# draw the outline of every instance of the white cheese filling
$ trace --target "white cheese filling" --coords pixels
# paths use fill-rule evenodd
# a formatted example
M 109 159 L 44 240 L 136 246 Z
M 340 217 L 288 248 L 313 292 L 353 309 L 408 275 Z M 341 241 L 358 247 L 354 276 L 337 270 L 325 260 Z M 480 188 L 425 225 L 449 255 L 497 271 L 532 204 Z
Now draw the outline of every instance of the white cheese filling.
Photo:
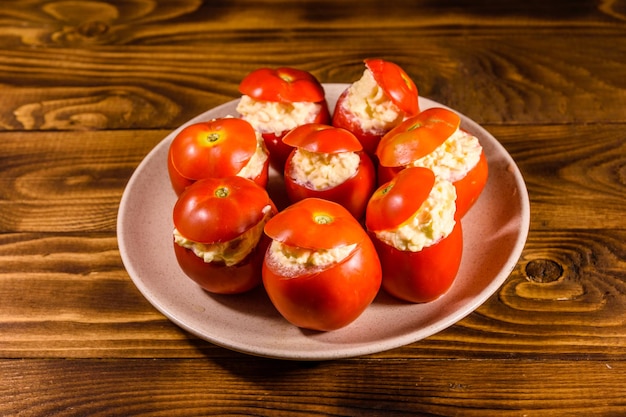
M 296 276 L 313 269 L 322 269 L 331 265 L 342 261 L 348 257 L 356 248 L 358 244 L 345 245 L 330 249 L 318 250 L 307 249 L 290 246 L 278 241 L 274 240 L 270 245 L 266 258 L 267 262 L 275 269 L 279 270 L 284 276 Z
M 450 234 L 455 226 L 454 216 L 456 208 L 455 204 L 456 196 L 456 190 L 452 183 L 441 178 L 437 178 L 429 196 L 416 213 L 397 229 L 376 232 L 377 237 L 384 242 L 398 250 L 416 252 L 433 245 Z
M 318 190 L 322 190 L 334 187 L 342 183 L 356 175 L 360 162 L 360 156 L 354 152 L 344 152 L 332 154 L 311 152 L 301 148 L 297 148 L 291 160 L 291 177 L 297 183 L 311 189 Z
M 275 133 L 277 136 L 298 126 L 309 123 L 313 123 L 321 110 L 321 104 L 310 102 L 294 102 L 290 103 L 263 101 L 256 100 L 244 94 L 237 105 L 236 109 L 243 119 L 249 122 L 254 128 L 262 133 Z
M 430 168 L 436 175 L 448 180 L 448 181 L 455 182 L 465 177 L 468 172 L 478 163 L 481 155 L 482 149 L 478 139 L 474 136 L 458 128 L 449 138 L 431 153 L 411 163 L 409 166 Z
M 255 152 L 252 156 L 248 162 L 237 174 L 237 176 L 253 180 L 261 174 L 264 168 L 265 163 L 268 158 L 268 151 L 265 145 L 265 143 L 260 132 L 255 131 L 256 135 L 256 140 L 257 144 Z
M 376 82 L 373 75 L 369 69 L 366 69 L 361 78 L 349 87 L 346 99 L 343 104 L 349 112 L 355 115 L 364 131 L 375 131 L 386 132 L 398 124 L 403 120 L 404 114 L 391 100 Z
M 257 245 L 262 235 L 265 224 L 271 216 L 271 206 L 267 205 L 263 210 L 264 217 L 259 223 L 239 236 L 229 241 L 210 243 L 200 243 L 192 241 L 182 236 L 175 227 L 173 232 L 175 243 L 185 248 L 192 250 L 196 256 L 203 259 L 205 263 L 218 262 L 222 262 L 227 266 L 235 265 L 244 260 L 252 251 Z

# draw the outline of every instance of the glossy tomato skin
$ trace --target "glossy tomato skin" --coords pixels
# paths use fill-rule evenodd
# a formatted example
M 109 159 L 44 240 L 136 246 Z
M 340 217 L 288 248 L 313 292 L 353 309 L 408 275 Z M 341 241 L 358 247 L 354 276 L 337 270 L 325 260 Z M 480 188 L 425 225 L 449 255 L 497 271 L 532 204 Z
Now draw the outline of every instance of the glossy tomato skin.
M 433 107 L 425 110 L 413 117 L 406 120 L 386 134 L 381 140 L 376 151 L 380 163 L 377 169 L 378 185 L 384 184 L 389 181 L 402 170 L 441 147 L 456 132 L 460 130 L 461 117 L 453 111 L 443 108 Z M 464 177 L 454 182 L 457 194 L 456 206 L 458 215 L 462 218 L 473 205 L 481 193 L 487 181 L 488 171 L 487 161 L 482 148 L 478 163 L 468 171 Z
M 322 190 L 313 189 L 306 186 L 295 181 L 292 174 L 293 169 L 292 158 L 295 150 L 287 160 L 285 167 L 285 174 L 284 178 L 287 195 L 289 199 L 292 203 L 308 198 L 320 198 L 338 203 L 344 207 L 357 219 L 361 219 L 364 215 L 369 198 L 376 187 L 376 171 L 373 163 L 367 154 L 362 151 L 358 152 L 360 158 L 360 162 L 357 171 L 354 176 L 337 186 Z
M 168 155 L 167 167 L 171 185 L 177 196 L 180 196 L 185 189 L 196 182 L 197 180 L 184 177 L 174 168 L 172 161 L 171 155 Z M 265 162 L 261 171 L 256 177 L 250 179 L 261 187 L 265 188 L 269 181 L 269 157 Z
M 423 303 L 435 300 L 445 293 L 452 285 L 457 275 L 462 257 L 463 239 L 461 222 L 457 220 L 455 226 L 449 235 L 435 244 L 425 248 L 418 252 L 401 251 L 378 239 L 374 233 L 370 233 L 380 259 L 383 273 L 382 288 L 391 295 L 399 299 L 414 303 Z
M 264 261 L 262 277 L 265 288 L 272 302 L 283 317 L 296 326 L 312 330 L 325 331 L 335 330 L 346 326 L 358 318 L 374 299 L 380 287 L 381 274 L 380 263 L 372 242 L 368 239 L 363 241 L 349 258 L 328 268 L 295 277 L 284 276 L 279 269 Z
M 364 61 L 366 66 L 371 72 L 378 85 L 393 102 L 397 107 L 405 113 L 406 117 L 410 117 L 419 113 L 418 90 L 414 82 L 404 70 L 398 65 L 392 62 L 379 59 L 373 59 L 371 58 Z
M 365 225 L 373 241 L 380 259 L 383 274 L 382 287 L 390 294 L 402 300 L 417 303 L 432 301 L 447 291 L 456 277 L 461 261 L 463 242 L 460 218 L 454 214 L 454 225 L 451 232 L 429 246 L 424 247 L 419 251 L 399 250 L 378 237 L 377 233 L 397 230 L 413 217 L 429 198 L 437 181 L 435 174 L 429 169 L 421 167 L 410 167 L 400 171 L 391 181 L 379 187 L 372 196 L 367 206 Z
M 262 283 L 262 277 L 261 273 L 264 256 L 270 241 L 266 236 L 262 236 L 257 247 L 242 261 L 236 265 L 228 266 L 221 262 L 206 263 L 191 250 L 174 243 L 175 256 L 180 267 L 184 273 L 206 291 L 216 294 L 239 294 L 254 289 Z
M 480 196 L 486 184 L 488 177 L 488 165 L 486 157 L 483 151 L 477 164 L 461 179 L 453 183 L 456 189 L 457 195 L 456 205 L 457 207 L 457 213 L 460 218 L 463 218 L 467 212 L 471 209 Z
M 269 165 L 275 169 L 281 176 L 284 172 L 285 164 L 293 148 L 282 141 L 284 137 L 290 130 L 274 133 L 272 132 L 263 133 L 262 136 L 269 153 Z M 321 107 L 320 110 L 314 119 L 312 123 L 326 124 L 330 124 L 331 118 L 326 100 L 320 103 Z
M 462 179 L 453 182 L 457 193 L 456 206 L 456 213 L 462 219 L 479 198 L 486 184 L 488 177 L 488 163 L 483 150 L 478 162 Z M 406 167 L 385 167 L 380 164 L 377 168 L 377 179 L 379 185 L 389 182 L 393 178 Z
M 325 100 L 323 87 L 319 81 L 313 75 L 307 71 L 289 67 L 271 68 L 264 67 L 256 69 L 245 76 L 240 83 L 239 90 L 241 93 L 249 96 L 256 100 L 288 103 L 297 102 L 308 102 L 319 103 Z
M 395 63 L 379 59 L 365 59 L 365 65 L 373 76 L 377 84 L 402 113 L 404 119 L 412 117 L 419 113 L 419 97 L 416 85 L 405 71 Z M 347 88 L 338 98 L 332 118 L 332 124 L 337 127 L 345 128 L 353 133 L 361 142 L 366 153 L 377 163 L 376 150 L 379 141 L 387 130 L 374 130 L 364 129 L 358 117 L 353 114 L 345 103 L 348 92 Z
M 178 196 L 189 186 L 199 180 L 206 178 L 220 178 L 236 175 L 245 167 L 256 151 L 257 146 L 256 133 L 251 125 L 244 120 L 233 118 L 222 118 L 204 122 L 194 123 L 181 130 L 173 139 L 168 151 L 167 169 L 171 184 Z M 262 187 L 267 185 L 268 179 L 269 159 L 264 162 L 261 172 L 251 179 Z
M 373 161 L 377 161 L 375 152 L 379 142 L 382 137 L 386 132 L 382 130 L 364 130 L 358 118 L 344 105 L 348 92 L 347 88 L 338 98 L 332 118 L 332 125 L 339 128 L 343 128 L 353 133 L 361 143 L 364 151 L 368 154 Z
M 275 215 L 278 211 L 264 188 L 250 180 L 235 176 L 223 178 L 210 178 L 197 181 L 186 189 L 177 200 L 173 210 L 174 225 L 181 235 L 194 242 L 206 244 L 231 241 L 256 226 L 268 216 L 264 211 L 269 205 L 269 217 Z M 270 240 L 262 233 L 260 238 L 253 249 L 244 259 L 233 265 L 227 265 L 222 261 L 206 262 L 190 249 L 181 246 L 174 241 L 174 251 L 181 270 L 204 289 L 212 293 L 233 294 L 247 291 L 261 284 L 261 268 L 266 249 Z
M 259 68 L 246 75 L 239 85 L 240 92 L 256 100 L 261 101 L 285 103 L 304 102 L 316 103 L 320 105 L 319 111 L 310 122 L 317 123 L 330 123 L 331 118 L 323 87 L 319 81 L 309 72 L 295 68 L 285 67 L 278 68 Z M 270 164 L 279 174 L 283 174 L 285 162 L 292 148 L 282 143 L 282 138 L 288 131 L 280 132 L 263 132 L 263 137 L 270 156 Z
M 377 184 L 380 186 L 392 180 L 401 170 L 405 169 L 405 167 L 387 167 L 382 165 L 378 165 L 377 170 Z
M 169 179 L 173 189 L 177 196 L 180 196 L 186 188 L 193 184 L 197 180 L 188 178 L 179 173 L 179 171 L 173 166 L 172 155 L 173 154 L 170 150 L 167 157 L 167 166 Z
M 371 240 L 358 221 L 342 206 L 333 202 L 317 198 L 308 198 L 288 207 L 268 221 L 264 229 L 269 237 L 290 247 L 312 250 L 332 249 L 346 245 L 356 245 L 355 249 L 345 258 L 320 266 L 312 266 L 296 270 L 282 264 L 271 256 L 271 246 L 266 255 L 262 268 L 263 283 L 270 300 L 285 319 L 298 327 L 321 331 L 336 330 L 353 322 L 371 303 L 377 294 L 381 284 L 381 268 L 377 253 Z

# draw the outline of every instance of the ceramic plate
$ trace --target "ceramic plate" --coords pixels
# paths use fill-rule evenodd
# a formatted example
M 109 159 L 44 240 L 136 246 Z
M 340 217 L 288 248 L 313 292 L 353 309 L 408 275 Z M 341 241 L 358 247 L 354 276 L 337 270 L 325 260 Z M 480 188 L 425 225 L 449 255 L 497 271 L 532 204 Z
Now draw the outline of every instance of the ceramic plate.
M 529 225 L 529 202 L 525 184 L 516 164 L 500 143 L 482 127 L 461 114 L 462 127 L 479 138 L 488 159 L 489 177 L 482 195 L 463 220 L 464 250 L 461 266 L 456 281 L 448 292 L 436 301 L 424 304 L 410 304 L 398 301 L 381 292 L 372 304 L 355 322 L 340 330 L 329 332 L 316 332 L 299 329 L 283 319 L 273 307 L 262 288 L 243 295 L 229 296 L 212 295 L 202 290 L 179 270 L 172 246 L 172 210 L 176 197 L 169 184 L 166 163 L 169 144 L 178 131 L 188 124 L 229 115 L 236 115 L 236 99 L 201 114 L 170 134 L 149 153 L 133 174 L 124 192 L 119 208 L 117 231 L 120 252 L 125 266 L 133 282 L 150 303 L 172 321 L 192 334 L 217 345 L 240 352 L 266 357 L 296 360 L 324 360 L 359 356 L 388 350 L 423 339 L 448 327 L 472 312 L 497 291 L 517 264 L 527 237 Z M 331 111 L 338 96 L 346 88 L 347 84 L 324 84 Z M 269 191 L 280 200 L 281 178 L 273 172 Z M 420 109 L 443 105 L 420 97 Z

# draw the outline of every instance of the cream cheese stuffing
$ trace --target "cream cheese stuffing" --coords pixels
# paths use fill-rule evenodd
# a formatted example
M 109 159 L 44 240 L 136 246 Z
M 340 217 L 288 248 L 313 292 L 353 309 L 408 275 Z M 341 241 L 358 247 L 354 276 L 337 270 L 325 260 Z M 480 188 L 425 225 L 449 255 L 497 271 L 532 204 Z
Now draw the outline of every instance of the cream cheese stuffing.
M 426 247 L 432 246 L 451 233 L 456 223 L 454 218 L 456 209 L 455 203 L 456 197 L 456 190 L 452 183 L 442 178 L 438 177 L 428 197 L 415 214 L 396 229 L 379 231 L 375 235 L 385 243 L 399 250 L 417 252 Z
M 292 167 L 291 176 L 293 180 L 299 184 L 315 190 L 322 190 L 334 187 L 344 182 L 355 175 L 358 169 L 360 162 L 360 157 L 356 152 L 326 153 L 322 153 L 310 152 L 302 148 L 298 148 L 293 155 L 291 163 Z
M 376 82 L 373 75 L 369 69 L 366 69 L 360 79 L 352 84 L 348 89 L 347 97 L 343 104 L 359 121 L 363 131 L 378 131 L 382 132 L 387 131 L 402 121 L 404 114 L 391 100 Z
M 267 255 L 267 261 L 270 262 L 286 276 L 297 276 L 311 269 L 323 268 L 342 261 L 348 257 L 356 248 L 358 244 L 343 245 L 335 248 L 327 249 L 317 249 L 315 250 L 290 246 L 275 240 L 270 245 Z
M 245 259 L 257 245 L 263 233 L 264 226 L 271 216 L 272 208 L 268 205 L 263 209 L 264 217 L 260 222 L 236 238 L 229 241 L 209 243 L 202 243 L 191 241 L 180 234 L 175 227 L 173 233 L 175 243 L 194 252 L 194 254 L 208 263 L 213 262 L 222 262 L 227 266 L 236 265 Z
M 273 102 L 256 100 L 247 95 L 243 95 L 240 100 L 236 109 L 244 120 L 248 121 L 254 128 L 262 133 L 274 133 L 278 135 L 301 125 L 314 122 L 322 107 L 321 104 L 309 102 Z
M 417 167 L 424 167 L 433 171 L 436 176 L 442 177 L 452 182 L 455 182 L 463 178 L 479 161 L 482 151 L 482 147 L 476 137 L 461 129 L 457 129 L 451 136 L 431 153 L 413 162 L 408 166 Z

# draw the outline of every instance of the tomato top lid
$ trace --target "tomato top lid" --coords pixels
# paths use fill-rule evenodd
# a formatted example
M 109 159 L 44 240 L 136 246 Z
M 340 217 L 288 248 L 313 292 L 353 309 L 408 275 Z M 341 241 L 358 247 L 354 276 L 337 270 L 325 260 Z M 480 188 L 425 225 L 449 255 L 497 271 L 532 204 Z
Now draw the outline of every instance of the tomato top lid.
M 306 198 L 284 209 L 268 221 L 265 226 L 265 233 L 271 238 L 287 245 L 295 247 L 314 250 L 331 249 L 342 246 L 361 243 L 367 236 L 362 227 L 349 211 L 342 206 L 334 202 L 318 198 Z
M 366 66 L 371 72 L 376 82 L 395 104 L 409 117 L 419 112 L 418 95 L 418 90 L 414 82 L 409 76 L 401 67 L 394 63 L 380 59 L 367 59 L 364 61 Z
M 268 205 L 275 211 L 275 207 L 265 189 L 248 179 L 235 176 L 223 178 L 208 178 L 195 182 L 182 193 L 175 204 L 173 211 L 174 226 L 182 236 L 192 241 L 205 244 L 229 241 L 236 238 L 259 223 L 267 214 Z
M 296 127 L 286 134 L 283 138 L 284 143 L 291 146 L 304 149 L 311 152 L 332 154 L 346 152 L 357 152 L 363 149 L 361 142 L 356 137 L 353 133 L 345 129 L 323 124 L 311 123 Z
M 244 168 L 256 151 L 257 145 L 256 132 L 250 123 L 240 118 L 226 117 L 206 122 L 195 123 L 186 127 L 177 134 L 170 145 L 168 156 L 173 166 L 180 175 L 191 180 L 197 180 L 210 177 L 223 177 L 237 174 Z
M 406 120 L 384 135 L 377 147 L 376 154 L 381 165 L 387 167 L 396 167 L 405 166 L 431 153 L 448 139 L 460 127 L 460 117 L 452 111 L 444 108 L 429 108 Z
M 318 103 L 325 100 L 325 93 L 323 87 L 317 79 L 310 73 L 306 71 L 288 67 L 281 67 L 276 69 L 268 68 L 260 68 L 249 73 L 241 82 L 239 86 L 239 91 L 243 94 L 247 95 L 257 100 L 265 101 L 290 103 L 295 102 L 309 102 Z
M 367 229 L 373 232 L 396 229 L 414 215 L 424 203 L 429 196 L 435 183 L 435 175 L 430 169 L 419 167 L 412 167 L 401 170 L 392 180 L 381 186 L 374 192 L 367 205 L 365 225 Z

